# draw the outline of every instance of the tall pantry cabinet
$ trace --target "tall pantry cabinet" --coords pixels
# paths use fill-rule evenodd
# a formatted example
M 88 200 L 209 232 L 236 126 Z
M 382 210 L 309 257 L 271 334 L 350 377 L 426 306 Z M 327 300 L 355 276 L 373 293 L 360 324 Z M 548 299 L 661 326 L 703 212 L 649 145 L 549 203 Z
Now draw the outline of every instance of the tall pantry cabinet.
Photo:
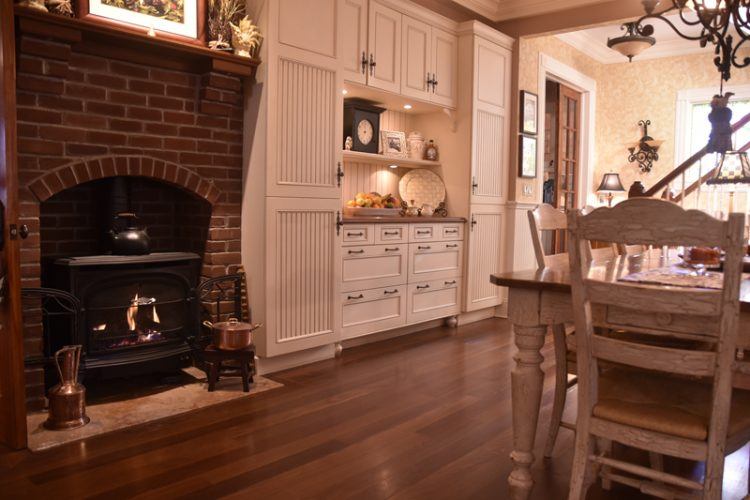
M 260 239 L 264 245 L 248 242 L 242 249 L 254 255 L 251 259 L 245 258 L 249 279 L 256 282 L 249 286 L 255 321 L 263 321 L 265 327 L 256 338 L 259 356 L 270 357 L 334 343 L 339 340 L 340 322 L 338 264 L 341 246 L 338 223 L 341 209 L 340 192 L 342 109 L 342 75 L 338 59 L 337 0 L 275 0 L 251 3 L 264 35 L 264 79 L 252 91 L 259 93 L 259 116 L 265 116 L 265 132 L 256 130 L 253 149 L 261 145 L 265 156 L 253 153 L 246 182 L 245 203 L 258 209 L 245 214 L 251 219 L 250 230 L 244 229 L 245 238 Z M 260 179 L 265 174 L 265 187 Z M 257 254 L 262 247 L 263 256 Z

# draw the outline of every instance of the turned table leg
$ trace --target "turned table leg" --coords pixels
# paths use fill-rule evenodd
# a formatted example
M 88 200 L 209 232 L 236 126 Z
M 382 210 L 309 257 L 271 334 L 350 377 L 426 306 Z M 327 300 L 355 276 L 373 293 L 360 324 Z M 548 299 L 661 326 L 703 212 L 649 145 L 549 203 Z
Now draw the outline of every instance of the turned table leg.
M 534 461 L 533 450 L 542 395 L 544 374 L 540 367 L 543 358 L 540 351 L 544 344 L 546 326 L 530 327 L 514 326 L 514 339 L 518 351 L 514 357 L 515 365 L 511 373 L 513 432 L 513 451 L 511 455 L 513 469 L 508 479 L 511 489 L 511 498 L 516 499 L 527 499 L 534 484 L 530 469 Z

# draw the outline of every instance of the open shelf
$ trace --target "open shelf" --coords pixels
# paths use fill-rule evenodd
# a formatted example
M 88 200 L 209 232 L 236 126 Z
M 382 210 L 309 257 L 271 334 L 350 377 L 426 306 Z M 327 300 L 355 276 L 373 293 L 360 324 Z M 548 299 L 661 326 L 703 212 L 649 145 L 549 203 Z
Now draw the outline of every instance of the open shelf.
M 440 161 L 417 160 L 406 158 L 401 158 L 369 153 L 355 151 L 343 150 L 343 160 L 347 160 L 370 163 L 392 165 L 397 165 L 398 167 L 407 168 L 435 167 L 441 165 Z

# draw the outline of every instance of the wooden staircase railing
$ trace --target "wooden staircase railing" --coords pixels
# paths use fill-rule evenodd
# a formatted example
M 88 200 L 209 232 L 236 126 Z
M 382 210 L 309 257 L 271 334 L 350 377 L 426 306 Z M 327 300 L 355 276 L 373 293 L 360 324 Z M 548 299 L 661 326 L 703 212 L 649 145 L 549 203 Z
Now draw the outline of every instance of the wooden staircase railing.
M 718 166 L 714 167 L 708 172 L 695 181 L 672 199 L 672 201 L 681 202 L 683 198 L 688 196 L 699 188 L 699 186 L 703 184 L 710 179 L 716 174 Z M 737 151 L 743 152 L 747 152 L 750 148 L 750 142 L 748 142 Z
M 638 195 L 639 196 L 653 197 L 669 186 L 671 182 L 675 180 L 704 156 L 707 154 L 707 146 L 705 146 L 690 157 L 651 187 Z M 731 128 L 733 133 L 750 123 L 750 112 L 732 125 Z M 700 178 L 701 183 L 710 178 L 709 173 Z M 697 184 L 694 189 L 697 189 Z M 688 193 L 683 196 L 687 196 Z

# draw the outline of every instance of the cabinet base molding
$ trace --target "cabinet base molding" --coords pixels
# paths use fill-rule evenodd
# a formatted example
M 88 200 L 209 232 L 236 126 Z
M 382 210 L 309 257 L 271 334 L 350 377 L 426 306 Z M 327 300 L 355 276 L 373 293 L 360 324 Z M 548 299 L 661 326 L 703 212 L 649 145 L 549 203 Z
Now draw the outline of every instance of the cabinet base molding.
M 335 344 L 331 344 L 288 354 L 276 356 L 269 358 L 256 358 L 256 367 L 259 375 L 265 375 L 325 360 L 334 358 L 336 354 L 336 349 Z
M 374 333 L 342 341 L 342 345 L 344 349 L 381 341 L 387 340 L 405 335 L 422 331 L 433 328 L 444 326 L 444 319 L 441 318 L 407 326 L 381 332 Z
M 458 315 L 458 326 L 462 326 L 479 321 L 495 317 L 496 315 L 496 307 L 492 307 L 469 312 L 465 312 Z

